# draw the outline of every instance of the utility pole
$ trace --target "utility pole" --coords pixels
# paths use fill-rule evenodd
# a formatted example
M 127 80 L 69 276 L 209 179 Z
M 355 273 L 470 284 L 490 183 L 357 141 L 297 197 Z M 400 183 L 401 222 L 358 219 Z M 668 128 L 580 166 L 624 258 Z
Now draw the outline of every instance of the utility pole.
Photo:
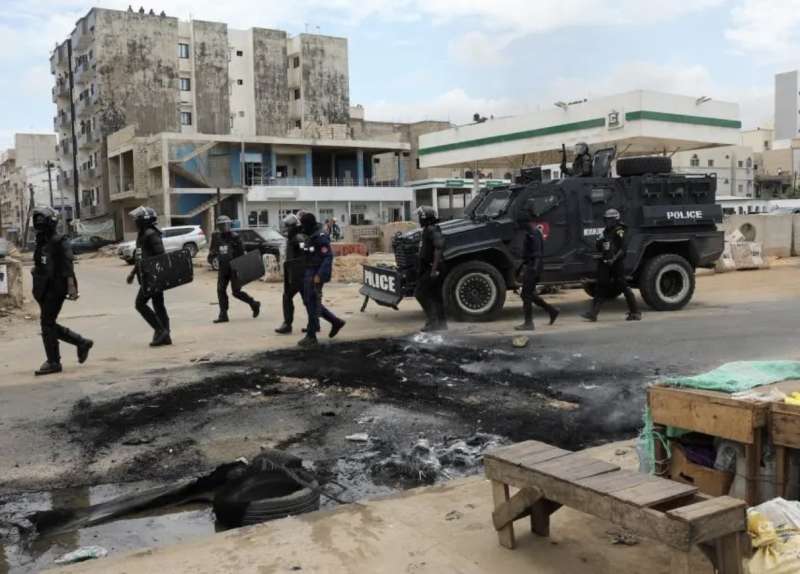
M 51 173 L 52 163 L 48 160 L 46 164 L 48 176 L 48 184 L 50 203 L 51 208 L 55 208 L 54 204 L 54 200 L 52 184 Z M 63 210 L 63 204 L 62 207 Z
M 77 137 L 75 127 L 74 81 L 73 73 L 72 48 L 71 38 L 67 38 L 68 62 L 68 69 L 69 87 L 71 126 L 72 146 L 73 181 L 74 201 L 75 210 L 74 211 L 74 218 L 77 222 L 80 218 L 79 178 L 78 173 L 77 150 Z
M 30 222 L 35 206 L 34 188 L 32 183 L 31 185 L 29 182 L 28 186 L 30 198 L 28 211 L 24 223 L 24 227 L 22 247 L 23 251 L 27 247 Z

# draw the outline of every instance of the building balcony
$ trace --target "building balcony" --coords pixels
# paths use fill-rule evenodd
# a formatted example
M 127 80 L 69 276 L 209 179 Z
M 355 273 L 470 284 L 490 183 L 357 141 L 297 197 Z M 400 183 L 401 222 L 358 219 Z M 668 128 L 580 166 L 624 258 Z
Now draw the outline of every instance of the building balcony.
M 362 202 L 366 201 L 383 202 L 410 202 L 412 198 L 412 188 L 403 186 L 381 186 L 380 188 L 367 186 L 349 186 L 275 185 L 269 186 L 253 186 L 248 189 L 248 202 L 271 201 L 324 202 Z
M 65 99 L 69 97 L 69 86 L 68 81 L 62 79 L 58 79 L 55 85 L 52 89 L 52 99 L 54 103 L 58 103 L 58 99 Z
M 92 148 L 99 144 L 100 140 L 98 134 L 91 130 L 87 130 L 78 137 L 79 148 L 83 150 Z
M 257 186 L 286 187 L 298 186 L 319 187 L 402 187 L 398 180 L 384 180 L 364 179 L 361 184 L 354 178 L 317 178 L 295 177 L 273 177 L 269 176 L 253 177 L 246 177 L 246 185 L 250 187 Z
M 84 61 L 77 65 L 76 66 L 73 75 L 73 81 L 75 85 L 85 85 L 95 76 L 95 66 L 88 61 Z
M 80 99 L 76 105 L 76 116 L 80 118 L 84 118 L 94 113 L 95 109 L 95 98 L 92 96 L 88 96 Z

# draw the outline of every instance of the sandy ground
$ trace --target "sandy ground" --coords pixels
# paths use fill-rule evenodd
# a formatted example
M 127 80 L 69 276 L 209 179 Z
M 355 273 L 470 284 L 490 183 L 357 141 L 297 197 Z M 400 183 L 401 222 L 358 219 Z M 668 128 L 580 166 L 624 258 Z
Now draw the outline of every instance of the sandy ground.
M 389 498 L 236 530 L 190 543 L 154 550 L 144 550 L 115 558 L 101 560 L 56 570 L 65 573 L 102 573 L 149 574 L 157 572 L 204 574 L 211 573 L 267 574 L 289 572 L 339 573 L 492 574 L 599 574 L 617 572 L 629 574 L 668 574 L 670 552 L 664 545 L 639 537 L 632 546 L 613 544 L 614 534 L 624 532 L 607 522 L 564 507 L 552 516 L 550 539 L 543 539 L 532 534 L 525 519 L 516 522 L 517 548 L 512 551 L 500 547 L 491 521 L 492 503 L 489 482 L 477 477 L 411 491 Z M 594 456 L 628 468 L 635 468 L 637 463 L 632 441 L 627 441 L 587 450 Z M 712 567 L 698 551 L 692 555 L 692 572 L 700 574 L 712 573 Z

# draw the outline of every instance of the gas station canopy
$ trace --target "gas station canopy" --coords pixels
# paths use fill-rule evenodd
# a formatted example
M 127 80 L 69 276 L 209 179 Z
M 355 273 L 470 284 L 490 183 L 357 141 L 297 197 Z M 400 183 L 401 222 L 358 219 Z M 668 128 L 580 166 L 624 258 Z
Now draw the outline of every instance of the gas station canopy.
M 634 91 L 593 100 L 567 103 L 557 102 L 553 109 L 520 116 L 493 119 L 420 136 L 419 146 L 420 168 L 462 165 L 469 166 L 489 160 L 505 160 L 523 165 L 541 165 L 559 163 L 562 143 L 570 150 L 577 142 L 587 142 L 593 149 L 616 146 L 618 156 L 650 155 L 727 145 L 738 145 L 741 126 L 738 104 L 713 100 L 707 97 L 691 97 L 648 91 Z

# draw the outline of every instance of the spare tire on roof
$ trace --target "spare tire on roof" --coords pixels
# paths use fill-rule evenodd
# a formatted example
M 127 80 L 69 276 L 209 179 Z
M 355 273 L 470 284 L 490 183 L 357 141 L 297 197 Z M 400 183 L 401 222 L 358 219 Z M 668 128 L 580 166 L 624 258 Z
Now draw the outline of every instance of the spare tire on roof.
M 642 157 L 622 158 L 617 160 L 616 167 L 617 174 L 622 177 L 629 176 L 637 176 L 649 174 L 655 174 L 670 173 L 672 170 L 672 165 L 671 158 L 662 156 L 646 156 Z

